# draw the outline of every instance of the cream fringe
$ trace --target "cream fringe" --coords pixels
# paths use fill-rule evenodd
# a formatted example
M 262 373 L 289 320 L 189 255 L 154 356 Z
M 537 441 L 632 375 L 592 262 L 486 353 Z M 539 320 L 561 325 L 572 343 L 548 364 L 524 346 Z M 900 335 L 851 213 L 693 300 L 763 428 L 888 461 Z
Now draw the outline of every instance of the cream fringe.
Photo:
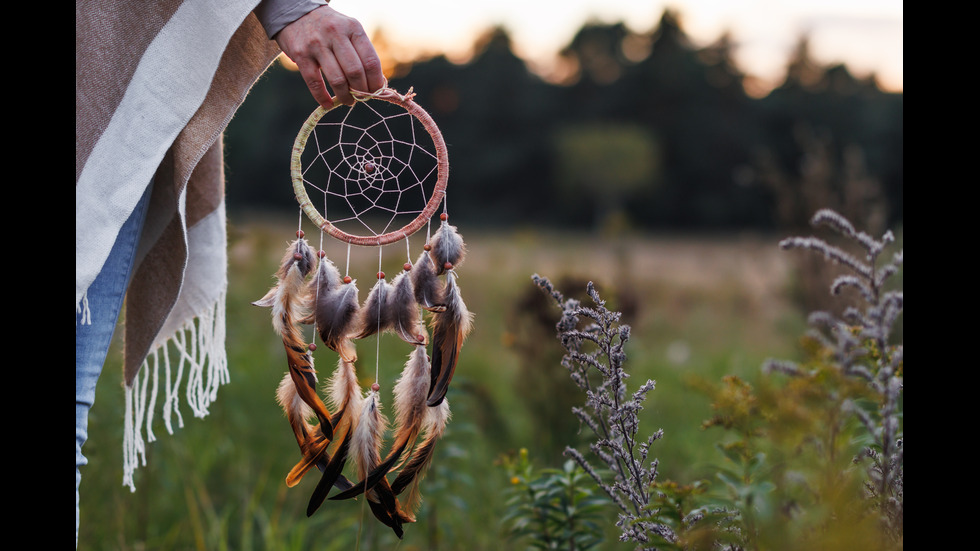
M 125 413 L 123 451 L 123 484 L 135 493 L 134 474 L 137 467 L 146 464 L 146 443 L 157 440 L 152 427 L 162 371 L 164 399 L 162 410 L 165 428 L 169 434 L 173 434 L 172 417 L 176 415 L 178 427 L 183 427 L 183 418 L 179 408 L 180 386 L 186 371 L 185 398 L 195 417 L 202 418 L 207 415 L 210 404 L 215 401 L 219 385 L 230 383 L 225 345 L 226 323 L 224 306 L 226 297 L 224 292 L 213 305 L 198 316 L 196 325 L 192 319 L 150 354 L 130 386 L 125 386 Z M 176 362 L 175 374 L 171 361 L 173 355 Z M 146 429 L 146 442 L 143 435 L 144 424 Z

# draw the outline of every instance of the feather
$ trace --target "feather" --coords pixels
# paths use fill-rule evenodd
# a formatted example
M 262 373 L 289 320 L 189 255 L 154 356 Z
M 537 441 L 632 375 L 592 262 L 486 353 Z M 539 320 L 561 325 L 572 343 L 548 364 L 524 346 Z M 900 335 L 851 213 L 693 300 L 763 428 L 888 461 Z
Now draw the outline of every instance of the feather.
M 376 334 L 387 332 L 393 332 L 403 340 L 414 345 L 427 344 L 428 339 L 414 295 L 411 278 L 404 272 L 394 278 L 392 284 L 380 279 L 372 289 L 360 311 L 360 317 L 355 338 L 361 339 Z
M 349 429 L 352 425 L 353 412 L 358 411 L 362 398 L 354 365 L 341 357 L 329 383 L 329 394 L 334 410 L 330 423 L 335 433 L 341 432 L 347 427 L 348 435 L 345 439 L 349 438 Z M 293 487 L 314 465 L 318 465 L 323 452 L 330 442 L 326 441 L 321 449 L 311 446 L 303 450 L 303 458 L 295 465 L 286 478 L 287 486 Z M 345 461 L 347 453 L 346 445 L 342 442 L 338 446 L 331 461 Z M 325 470 L 320 483 L 324 483 L 323 479 L 332 475 Z M 343 457 L 337 457 L 343 449 Z M 325 487 L 329 490 L 330 484 Z
M 388 296 L 393 290 L 392 285 L 380 278 L 377 283 L 373 286 L 360 310 L 357 333 L 354 338 L 360 339 L 383 332 L 392 326 L 392 319 L 386 306 Z
M 424 346 L 419 345 L 410 356 L 394 389 L 394 406 L 396 414 L 396 427 L 391 449 L 384 461 L 380 461 L 373 469 L 349 490 L 331 499 L 349 499 L 374 488 L 402 457 L 406 450 L 411 449 L 423 427 L 428 409 L 425 404 L 429 386 L 429 363 Z
M 428 469 L 434 456 L 435 444 L 443 436 L 447 424 L 451 416 L 448 400 L 443 400 L 438 406 L 426 408 L 426 417 L 424 427 L 425 437 L 415 450 L 391 485 L 393 493 L 397 496 L 402 494 L 406 489 L 410 488 L 409 494 L 404 502 L 406 508 L 410 511 L 415 511 L 422 500 L 418 486 Z
M 440 289 L 435 271 L 430 256 L 428 252 L 423 252 L 410 271 L 413 289 L 417 303 L 423 308 L 430 311 L 444 311 L 445 307 L 439 303 Z
M 307 510 L 307 516 L 310 517 L 319 507 L 323 502 L 332 487 L 342 478 L 346 483 L 348 489 L 351 483 L 345 478 L 341 474 L 344 467 L 349 456 L 349 449 L 351 442 L 351 428 L 349 427 L 340 443 L 334 452 L 333 456 L 327 464 L 322 470 L 322 475 L 320 481 L 318 482 L 310 499 Z M 341 489 L 347 489 L 342 486 Z
M 308 353 L 297 321 L 307 316 L 304 306 L 307 302 L 305 278 L 312 268 L 314 260 L 314 255 L 305 239 L 300 238 L 292 243 L 286 253 L 276 274 L 277 284 L 261 299 L 253 304 L 272 308 L 272 319 L 275 330 L 281 336 L 286 353 L 290 376 L 294 382 L 296 394 L 309 406 L 320 421 L 320 431 L 327 440 L 333 439 L 330 415 L 325 406 L 316 394 L 316 376 L 312 356 Z
M 325 257 L 321 260 L 317 274 L 310 283 L 309 297 L 312 303 L 311 314 L 302 320 L 303 323 L 315 323 L 318 334 L 325 345 L 342 356 L 345 361 L 356 362 L 356 351 L 349 337 L 357 317 L 359 307 L 356 280 L 346 283 L 342 281 L 338 270 L 330 260 Z
M 364 400 L 357 415 L 350 445 L 350 455 L 356 466 L 359 478 L 363 480 L 381 463 L 380 450 L 387 422 L 380 412 L 381 407 L 377 392 L 372 390 Z M 401 524 L 414 521 L 414 517 L 405 513 L 399 505 L 387 481 L 382 477 L 382 481 L 366 492 L 366 497 L 374 515 L 383 523 L 393 529 L 398 537 L 402 536 Z M 328 498 L 332 500 L 347 499 L 364 492 L 364 488 L 354 484 L 349 490 Z
M 451 226 L 444 220 L 433 238 L 430 253 L 433 264 L 437 275 L 441 275 L 448 270 L 461 265 L 465 257 L 466 251 L 465 245 L 455 226 Z
M 429 391 L 428 406 L 436 406 L 444 399 L 457 364 L 462 345 L 472 328 L 472 316 L 463 301 L 457 284 L 455 272 L 449 271 L 444 294 L 446 311 L 432 315 L 432 338 L 431 385 Z
M 391 322 L 391 330 L 395 333 L 404 341 L 411 344 L 424 346 L 428 344 L 428 337 L 423 325 L 421 314 L 415 296 L 411 276 L 406 272 L 402 272 L 392 281 L 392 291 L 388 295 L 386 304 Z
M 380 461 L 380 450 L 384 433 L 387 427 L 387 421 L 381 413 L 381 406 L 377 392 L 371 390 L 364 399 L 356 415 L 356 421 L 352 436 L 351 455 L 356 465 L 359 477 L 363 479 Z
M 302 449 L 311 437 L 314 427 L 306 420 L 314 415 L 311 409 L 299 396 L 296 390 L 295 385 L 290 375 L 287 372 L 277 388 L 277 400 L 283 409 L 290 424 L 293 429 L 298 445 Z

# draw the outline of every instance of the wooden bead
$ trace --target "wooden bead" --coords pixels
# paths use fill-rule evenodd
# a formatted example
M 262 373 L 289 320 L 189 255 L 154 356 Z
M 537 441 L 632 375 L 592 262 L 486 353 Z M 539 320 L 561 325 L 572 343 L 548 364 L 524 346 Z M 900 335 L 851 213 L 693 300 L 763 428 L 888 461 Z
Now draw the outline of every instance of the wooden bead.
M 423 248 L 426 251 L 430 251 L 432 247 L 431 246 L 430 244 L 426 243 Z
M 318 348 L 317 347 L 315 343 L 310 343 L 308 348 L 309 348 L 310 351 L 314 351 Z
M 371 390 L 376 392 L 380 390 L 380 385 L 376 382 L 371 385 Z
M 440 214 L 440 220 L 444 221 L 448 220 L 448 214 L 444 212 Z
M 318 254 L 318 257 L 322 259 L 323 258 L 327 255 L 326 254 L 324 250 L 319 250 L 317 254 Z
M 412 264 L 408 262 L 406 262 L 403 266 L 404 271 L 410 271 L 412 267 Z
M 385 274 L 383 271 L 379 271 L 377 274 L 377 279 L 381 280 L 385 278 Z
M 445 270 L 450 270 L 453 268 L 453 264 L 449 262 L 445 262 L 443 267 L 444 267 Z
M 346 284 L 348 284 L 352 282 L 352 278 L 349 276 L 344 276 L 343 281 Z
M 305 233 L 301 230 L 297 230 L 296 234 L 298 238 L 302 238 L 305 237 Z
M 365 173 L 370 174 L 374 172 L 376 167 L 373 163 L 369 162 L 365 162 L 363 165 L 363 169 Z
M 293 257 L 295 261 L 296 260 L 299 261 L 303 259 L 303 255 L 302 254 L 297 252 L 298 253 L 294 253 Z

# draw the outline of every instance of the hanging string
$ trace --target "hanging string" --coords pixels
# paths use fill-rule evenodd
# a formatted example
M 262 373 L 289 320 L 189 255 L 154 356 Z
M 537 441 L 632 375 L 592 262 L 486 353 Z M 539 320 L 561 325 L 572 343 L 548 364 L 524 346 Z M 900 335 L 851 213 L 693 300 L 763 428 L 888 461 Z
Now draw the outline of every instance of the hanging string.
M 348 242 L 347 247 L 347 254 L 345 272 L 345 276 L 349 276 L 350 260 L 351 244 L 352 243 Z
M 375 384 L 379 384 L 380 349 L 381 331 L 380 332 L 381 320 L 381 310 L 384 301 L 380 300 L 378 302 L 378 323 L 376 353 L 376 361 Z M 383 248 L 379 246 L 378 281 L 378 285 L 384 285 L 383 278 L 384 274 L 381 270 L 382 262 L 382 254 Z

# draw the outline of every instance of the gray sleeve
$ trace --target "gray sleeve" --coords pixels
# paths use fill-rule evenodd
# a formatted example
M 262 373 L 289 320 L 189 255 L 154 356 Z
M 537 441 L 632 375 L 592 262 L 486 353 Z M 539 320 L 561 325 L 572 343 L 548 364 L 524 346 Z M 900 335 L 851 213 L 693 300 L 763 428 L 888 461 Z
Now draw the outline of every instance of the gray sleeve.
M 314 9 L 327 4 L 329 0 L 264 0 L 253 10 L 263 27 L 271 40 L 282 28 L 303 16 Z

